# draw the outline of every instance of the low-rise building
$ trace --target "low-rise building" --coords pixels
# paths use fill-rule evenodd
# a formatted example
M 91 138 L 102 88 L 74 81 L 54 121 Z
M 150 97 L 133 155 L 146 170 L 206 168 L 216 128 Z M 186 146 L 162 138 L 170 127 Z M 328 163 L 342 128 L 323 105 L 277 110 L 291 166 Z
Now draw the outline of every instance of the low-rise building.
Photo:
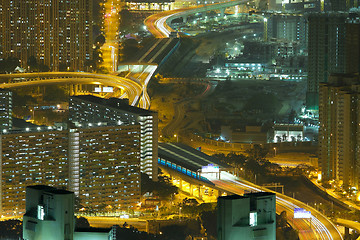
M 274 193 L 262 192 L 250 193 L 243 196 L 236 195 L 220 197 L 218 199 L 218 211 L 217 224 L 218 240 L 245 239 L 259 239 L 276 240 L 276 197 Z

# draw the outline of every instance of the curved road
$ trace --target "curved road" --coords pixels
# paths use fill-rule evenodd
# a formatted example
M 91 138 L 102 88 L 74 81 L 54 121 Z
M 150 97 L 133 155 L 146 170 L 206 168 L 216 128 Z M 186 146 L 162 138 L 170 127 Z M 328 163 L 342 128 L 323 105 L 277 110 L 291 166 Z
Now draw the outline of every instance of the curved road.
M 293 219 L 289 218 L 293 227 L 299 231 L 300 239 L 313 240 L 311 239 L 334 240 L 339 240 L 343 239 L 336 227 L 332 222 L 323 215 L 312 208 L 301 202 L 281 194 L 276 193 L 277 195 L 277 206 L 279 211 L 286 210 L 289 217 L 293 215 L 294 208 L 300 207 L 310 211 L 314 214 L 310 220 L 302 219 Z M 173 30 L 168 26 L 167 21 L 169 18 L 189 10 L 190 8 L 182 9 L 164 12 L 150 16 L 144 22 L 148 29 L 155 37 L 160 38 L 168 37 Z M 254 191 L 270 191 L 267 189 L 261 189 L 257 186 L 251 183 L 243 183 L 235 181 L 223 181 L 213 180 L 214 183 L 225 190 L 238 194 L 242 194 L 243 189 L 251 189 Z M 175 123 L 176 121 L 178 117 L 176 116 Z M 244 3 L 247 1 L 241 1 Z
M 335 225 L 323 215 L 319 212 L 303 203 L 297 200 L 281 194 L 276 192 L 273 193 L 276 193 L 276 198 L 277 212 L 280 213 L 283 211 L 287 212 L 288 221 L 295 229 L 299 231 L 299 236 L 301 240 L 312 240 L 316 239 L 327 240 L 339 240 L 343 239 L 340 233 Z M 257 192 L 262 191 L 273 192 L 273 191 L 263 188 L 249 182 L 241 180 L 242 181 L 228 180 L 211 180 L 216 186 L 234 194 L 243 194 L 244 190 Z M 312 213 L 311 219 L 293 219 L 294 208 L 303 208 Z
M 20 87 L 37 85 L 60 84 L 87 84 L 104 85 L 114 87 L 122 90 L 126 92 L 130 102 L 132 106 L 137 105 L 138 101 L 144 90 L 147 91 L 143 87 L 141 83 L 134 80 L 129 79 L 112 75 L 98 74 L 94 73 L 76 72 L 42 72 L 40 73 L 26 73 L 4 74 L 0 74 L 0 79 L 7 81 L 0 84 L 0 88 L 6 89 L 7 88 L 15 88 Z
M 152 15 L 145 19 L 144 23 L 147 28 L 151 33 L 153 35 L 157 38 L 168 38 L 171 32 L 175 31 L 168 25 L 168 21 L 185 16 L 194 14 L 200 12 L 204 12 L 233 6 L 247 3 L 249 0 L 231 0 L 223 2 L 204 5 L 201 5 L 185 8 L 173 10 L 162 12 Z

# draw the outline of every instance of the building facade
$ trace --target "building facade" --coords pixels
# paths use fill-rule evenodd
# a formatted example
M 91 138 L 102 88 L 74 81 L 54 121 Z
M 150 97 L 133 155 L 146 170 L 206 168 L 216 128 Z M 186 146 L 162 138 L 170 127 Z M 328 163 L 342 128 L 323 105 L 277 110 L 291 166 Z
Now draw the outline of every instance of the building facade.
M 26 212 L 23 217 L 23 239 L 27 240 L 56 239 L 62 239 L 73 240 L 75 226 L 74 215 L 74 210 L 75 198 L 74 193 L 68 191 L 46 186 L 36 185 L 38 186 L 31 186 L 26 188 Z
M 174 8 L 174 4 L 175 0 L 125 0 L 125 3 L 129 10 L 144 11 L 164 11 L 171 10 Z
M 9 129 L 13 128 L 12 127 L 12 92 L 7 90 L 0 90 L 0 130 Z
M 359 63 L 360 51 L 359 43 L 360 35 L 360 11 L 355 10 L 348 12 L 336 12 L 312 14 L 308 16 L 309 27 L 308 44 L 308 81 L 306 103 L 308 109 L 318 109 L 318 99 L 319 83 L 327 82 L 331 73 L 355 73 L 360 71 Z
M 333 11 L 346 11 L 350 9 L 351 8 L 355 8 L 359 6 L 360 6 L 360 1 L 358 0 L 329 0 L 332 12 Z
M 28 60 L 34 56 L 38 63 L 48 66 L 52 70 L 56 71 L 66 68 L 70 70 L 83 70 L 86 61 L 92 59 L 92 1 L 80 0 L 75 1 L 67 0 L 29 0 L 25 1 L 21 0 L 0 0 L 0 58 L 3 59 L 10 57 L 15 57 L 20 59 L 22 67 L 28 66 Z
M 107 206 L 111 206 L 112 209 L 122 209 L 136 205 L 139 201 L 141 195 L 140 190 L 140 125 L 131 125 L 129 126 L 108 126 L 92 128 L 71 129 L 69 145 L 72 149 L 69 158 L 71 176 L 69 189 L 74 192 L 80 199 L 82 204 L 86 207 L 98 209 L 103 209 Z
M 348 15 L 347 13 L 319 13 L 315 14 L 310 14 L 308 17 L 309 30 L 308 39 L 308 78 L 306 98 L 306 104 L 308 109 L 314 110 L 318 110 L 318 95 L 319 83 L 327 82 L 328 78 L 331 73 L 345 73 L 345 37 L 346 31 L 345 22 Z
M 269 39 L 274 38 L 279 39 L 283 39 L 292 42 L 296 41 L 299 42 L 301 48 L 305 48 L 307 45 L 307 25 L 305 17 L 301 15 L 297 14 L 272 14 L 268 19 L 267 25 L 268 37 Z
M 109 99 L 103 99 L 92 96 L 78 96 L 70 98 L 69 107 L 69 120 L 75 124 L 75 126 L 82 126 L 94 123 L 99 123 L 118 126 L 139 124 L 141 128 L 140 139 L 140 153 L 141 151 L 140 162 L 141 172 L 148 174 L 150 178 L 156 181 L 157 179 L 157 168 L 158 154 L 157 150 L 158 146 L 158 117 L 156 112 L 130 106 L 118 99 L 113 98 Z
M 66 130 L 38 129 L 27 129 L 22 132 L 9 131 L 1 135 L 0 142 L 0 175 L 1 179 L 0 190 L 1 201 L 0 210 L 2 215 L 18 215 L 24 213 L 25 195 L 25 186 L 37 184 L 43 184 L 73 191 L 79 197 L 81 204 L 90 209 L 102 210 L 110 205 L 113 210 L 126 209 L 133 207 L 140 201 L 140 125 L 120 126 L 100 126 L 95 125 L 81 128 L 73 128 Z
M 25 198 L 25 187 L 34 184 L 45 184 L 62 188 L 66 188 L 70 178 L 69 174 L 67 152 L 67 135 L 66 131 L 37 131 L 36 128 L 34 132 L 26 131 L 1 134 L 0 151 L 1 187 L 0 191 L 1 201 L 0 210 L 3 215 L 21 214 L 24 210 Z
M 322 83 L 320 87 L 319 118 L 320 123 L 319 136 L 319 163 L 322 173 L 322 177 L 323 181 L 335 180 L 346 189 L 353 187 L 359 188 L 360 158 L 360 114 L 360 78 L 358 74 L 338 74 L 331 76 L 328 83 Z
M 76 222 L 74 212 L 75 196 L 73 192 L 72 192 L 43 185 L 34 185 L 26 188 L 26 212 L 23 217 L 23 240 L 44 240 L 42 239 L 52 240 L 66 239 L 67 240 L 113 240 L 117 239 L 119 226 L 114 226 L 110 229 L 101 228 L 80 229 L 76 229 Z
M 236 195 L 221 197 L 218 198 L 218 219 L 217 224 L 218 240 L 247 239 L 259 239 L 276 240 L 276 197 L 274 193 L 260 192 L 258 193 L 250 193 L 243 196 Z
M 357 10 L 349 12 L 349 16 L 346 21 L 346 34 L 345 38 L 346 44 L 346 72 L 349 73 L 356 73 L 360 72 L 360 9 Z

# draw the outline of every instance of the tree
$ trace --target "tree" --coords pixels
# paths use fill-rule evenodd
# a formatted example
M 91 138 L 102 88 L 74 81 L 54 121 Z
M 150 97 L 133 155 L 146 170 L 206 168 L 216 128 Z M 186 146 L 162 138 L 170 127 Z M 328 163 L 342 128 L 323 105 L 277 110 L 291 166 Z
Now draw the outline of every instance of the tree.
M 294 123 L 294 121 L 296 117 L 296 115 L 297 115 L 295 110 L 293 109 L 292 108 L 289 114 L 289 120 L 288 118 L 289 123 Z
M 23 94 L 19 94 L 17 91 L 13 91 L 13 103 L 15 107 L 21 107 L 25 105 L 25 106 L 31 104 L 37 103 L 37 102 L 36 98 L 35 98 L 30 95 Z
M 78 229 L 85 229 L 90 228 L 90 225 L 87 219 L 83 217 L 76 217 L 75 222 L 75 228 Z
M 32 56 L 29 57 L 27 62 L 28 66 L 29 68 L 30 66 L 30 71 L 38 71 L 38 66 L 39 68 L 38 63 L 36 57 L 32 55 Z
M 268 153 L 268 149 L 265 148 L 259 145 L 260 144 L 256 144 L 250 149 L 246 150 L 246 152 L 248 155 L 248 157 L 257 161 L 262 160 L 266 159 L 265 158 Z
M 67 95 L 64 89 L 58 86 L 48 86 L 45 88 L 45 92 L 43 96 L 44 101 L 52 102 L 57 101 L 64 101 L 67 99 Z
M 217 237 L 217 211 L 216 209 L 212 211 L 206 211 L 201 213 L 200 215 L 200 219 L 203 226 L 206 230 L 207 234 L 211 236 L 216 239 Z
M 0 224 L 0 230 L 1 228 L 0 235 L 0 239 L 20 239 L 22 236 L 22 222 L 18 220 L 8 220 L 6 221 L 1 221 Z
M 122 62 L 127 60 L 133 57 L 137 52 L 140 48 L 139 44 L 138 43 L 135 39 L 127 39 L 121 43 L 121 45 L 119 53 L 119 60 Z
M 132 32 L 134 26 L 133 25 L 133 20 L 134 22 L 133 16 L 128 9 L 122 9 L 120 12 L 120 18 L 121 20 L 120 25 L 120 29 L 123 31 L 128 32 Z
M 39 72 L 49 72 L 50 70 L 49 66 L 48 66 L 44 64 L 39 64 Z
M 164 236 L 168 236 L 171 237 L 167 239 L 176 240 L 183 240 L 185 239 L 187 235 L 186 235 L 184 230 L 184 226 L 178 225 L 168 225 L 170 226 L 165 226 L 160 229 Z
M 20 66 L 20 60 L 18 58 L 10 57 L 1 61 L 0 62 L 0 73 L 9 73 L 14 71 L 16 67 Z
M 95 40 L 95 44 L 97 48 L 99 48 L 104 45 L 104 44 L 106 40 L 104 35 L 101 34 L 97 36 Z
M 151 180 L 147 174 L 141 173 L 141 191 L 142 195 L 148 192 L 152 193 L 156 196 L 157 196 L 161 199 L 168 199 L 173 195 L 178 193 L 178 188 L 175 186 L 171 184 L 170 179 L 166 176 L 161 176 L 161 174 L 158 178 L 158 182 L 155 182 Z

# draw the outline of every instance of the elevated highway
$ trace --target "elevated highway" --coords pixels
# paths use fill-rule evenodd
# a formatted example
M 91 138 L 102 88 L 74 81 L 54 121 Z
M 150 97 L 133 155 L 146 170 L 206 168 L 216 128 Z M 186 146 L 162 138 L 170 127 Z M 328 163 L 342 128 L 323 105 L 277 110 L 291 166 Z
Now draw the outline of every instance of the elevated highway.
M 212 158 L 199 151 L 178 143 L 171 143 L 169 144 L 160 144 L 159 151 L 159 166 L 172 175 L 175 180 L 175 184 L 179 186 L 181 190 L 185 191 L 204 200 L 213 200 L 224 193 L 230 193 L 242 195 L 245 192 L 259 192 L 264 191 L 276 193 L 277 199 L 276 208 L 278 214 L 286 210 L 289 222 L 299 233 L 300 240 L 306 239 L 311 240 L 317 239 L 325 240 L 339 240 L 343 239 L 336 226 L 325 216 L 313 208 L 297 200 L 284 195 L 256 185 L 250 182 L 237 178 L 228 172 L 230 169 L 225 165 L 221 164 Z M 294 219 L 293 217 L 295 208 L 303 208 L 312 213 L 311 219 Z M 210 165 L 220 168 L 219 172 L 202 172 L 203 168 Z M 218 193 L 211 194 L 214 191 L 218 191 Z
M 139 79 L 134 80 L 126 78 L 113 75 L 98 74 L 94 73 L 76 72 L 41 72 L 39 73 L 26 73 L 4 74 L 0 74 L 0 88 L 5 89 L 17 88 L 21 87 L 43 85 L 54 85 L 61 84 L 65 85 L 84 84 L 88 84 L 110 86 L 120 90 L 126 93 L 124 96 L 128 97 L 131 105 L 134 106 L 139 105 L 140 97 L 148 95 L 142 93 L 146 90 Z M 147 107 L 149 100 L 143 101 L 148 103 L 142 104 Z
M 185 8 L 168 11 L 152 15 L 145 19 L 144 23 L 148 30 L 157 38 L 168 38 L 174 30 L 170 26 L 172 20 L 179 18 L 183 18 L 183 21 L 186 22 L 188 16 L 193 14 L 206 12 L 214 10 L 220 10 L 220 15 L 223 16 L 226 8 L 231 7 L 238 5 L 247 3 L 247 0 L 233 0 L 219 3 L 205 5 L 201 5 L 194 7 Z
M 347 228 L 350 228 L 354 230 L 358 233 L 360 233 L 360 223 L 355 221 L 348 220 L 339 218 L 335 219 L 334 222 L 338 224 Z M 360 240 L 360 236 L 356 239 L 359 240 Z

